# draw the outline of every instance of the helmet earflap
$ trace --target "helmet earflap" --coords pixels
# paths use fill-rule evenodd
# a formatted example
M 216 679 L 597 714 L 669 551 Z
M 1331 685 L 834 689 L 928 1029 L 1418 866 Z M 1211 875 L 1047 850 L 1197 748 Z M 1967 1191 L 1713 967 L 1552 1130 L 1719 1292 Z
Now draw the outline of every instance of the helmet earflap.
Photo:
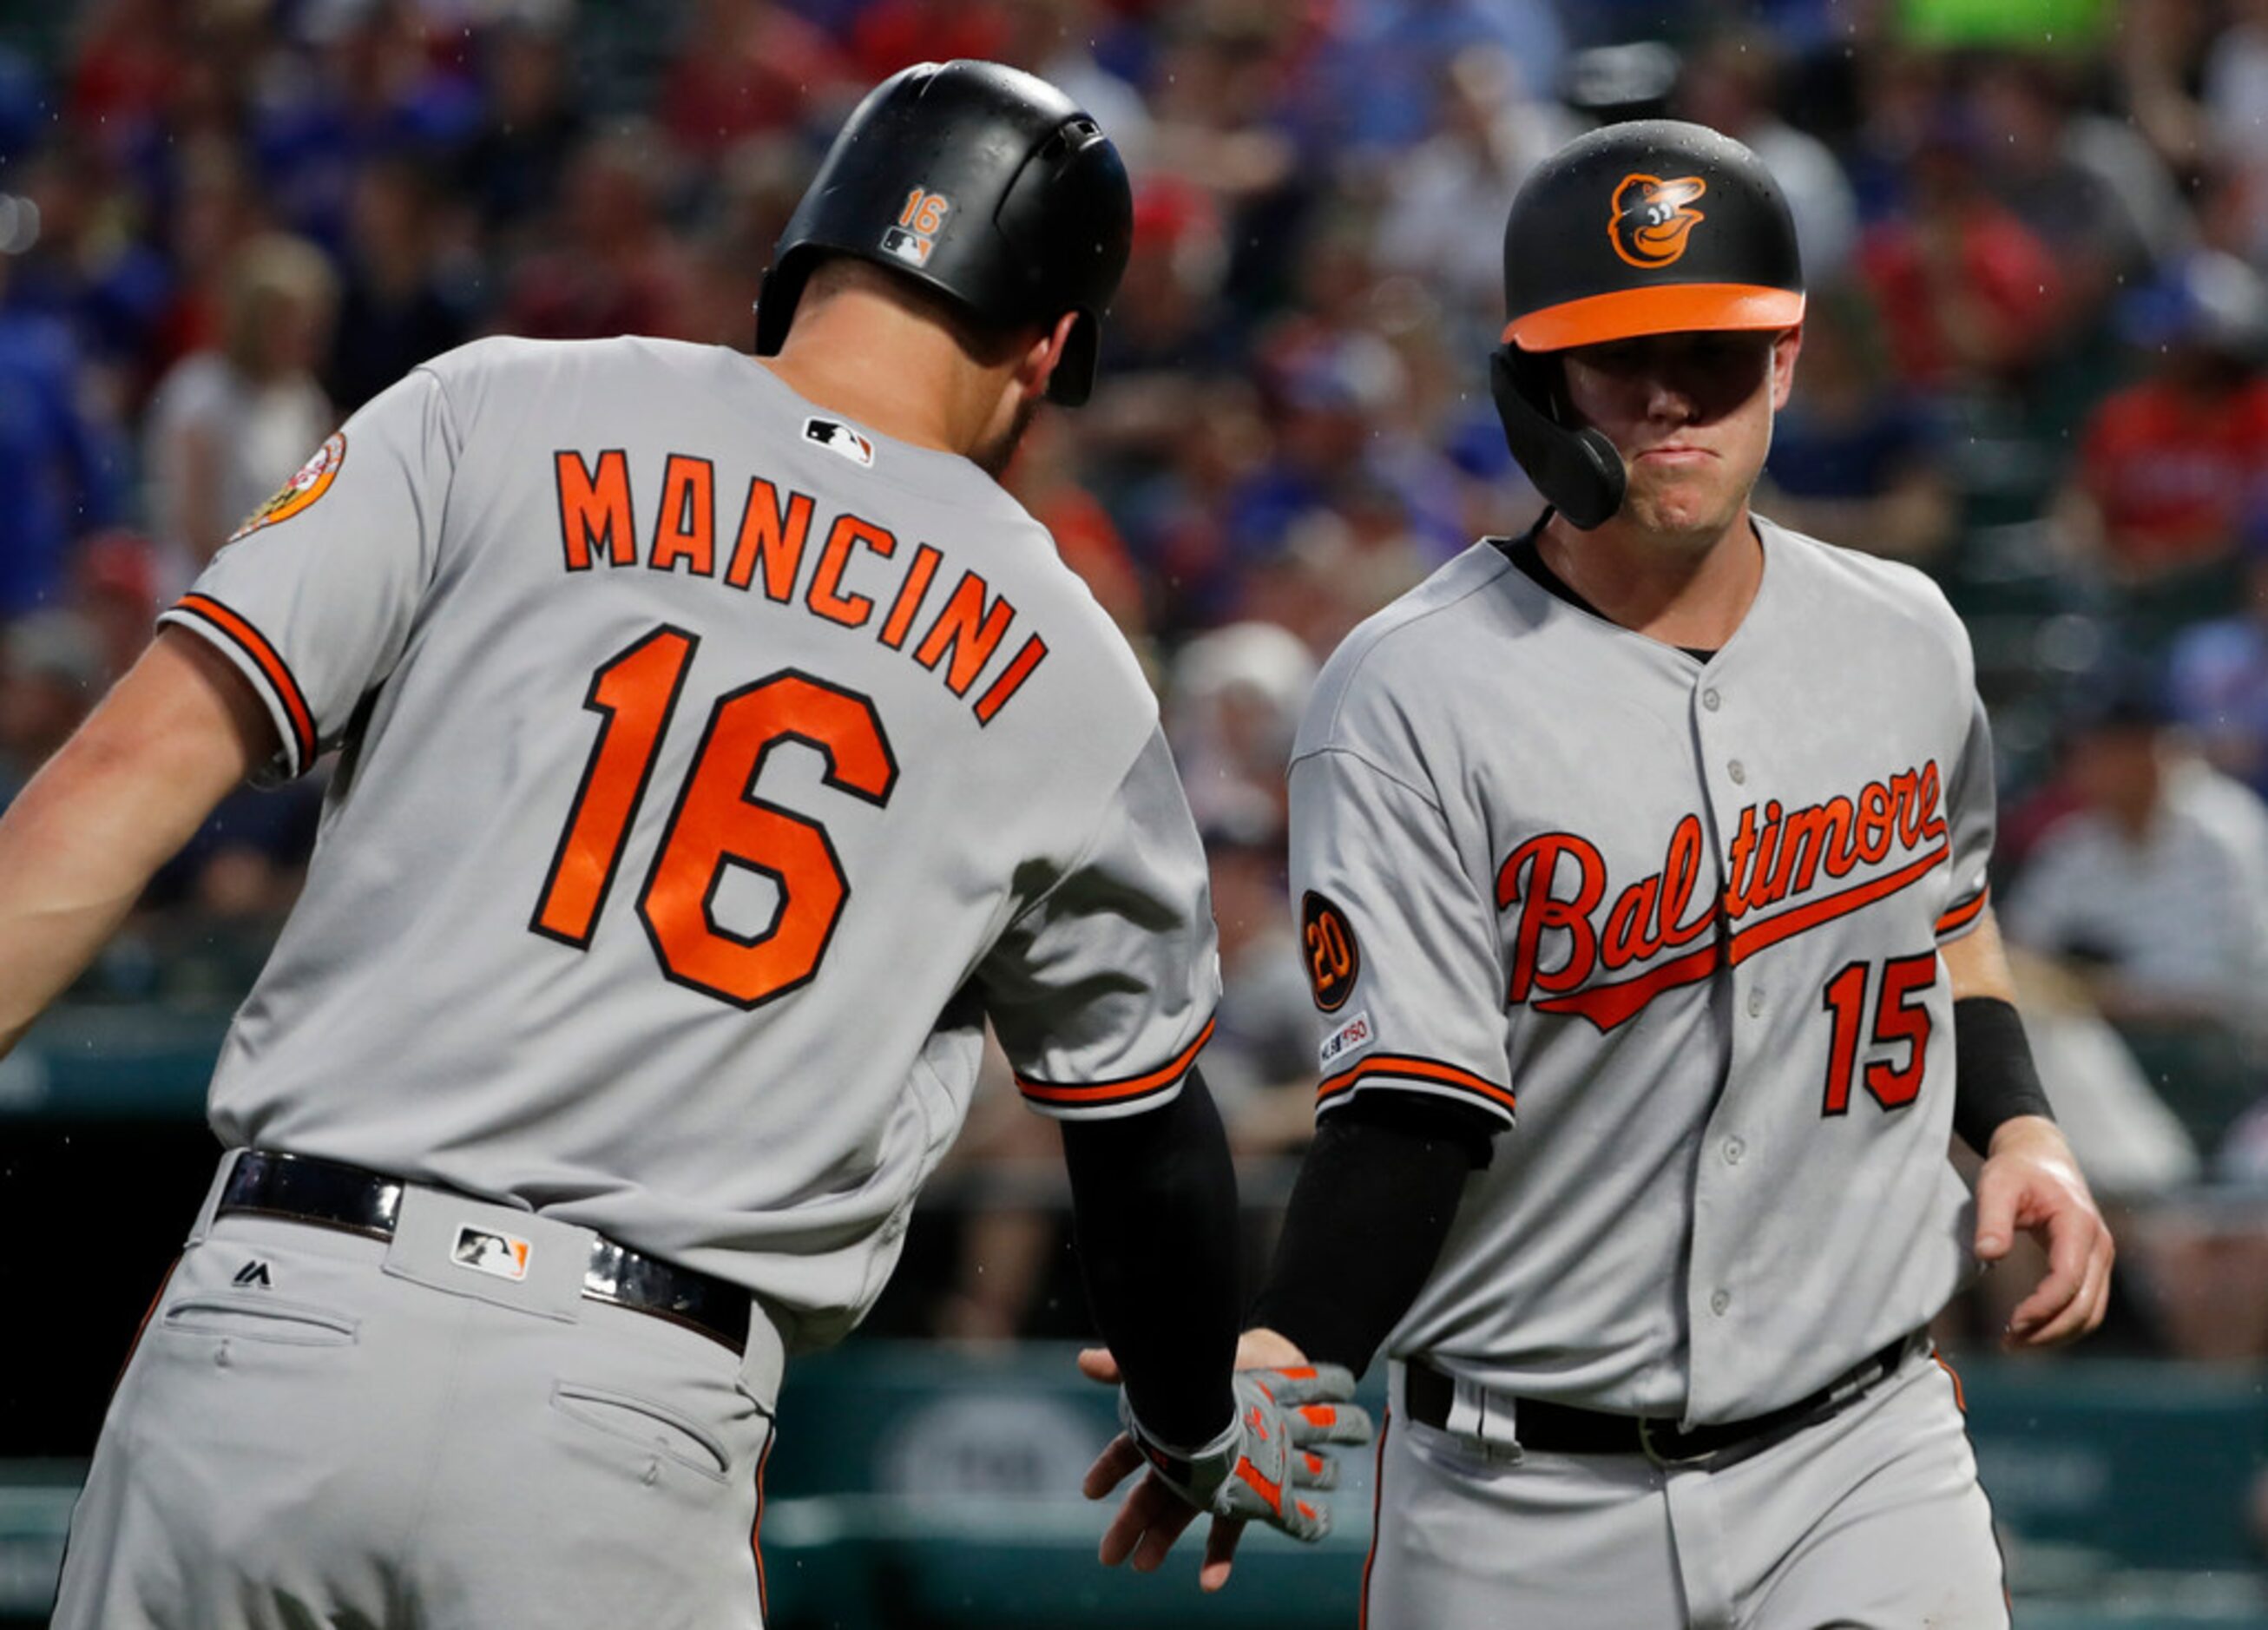
M 1620 509 L 1628 480 L 1624 462 L 1609 439 L 1597 429 L 1567 424 L 1557 358 L 1525 352 L 1507 343 L 1491 354 L 1491 388 L 1510 449 L 1535 487 L 1560 514 L 1582 531 L 1596 528 Z

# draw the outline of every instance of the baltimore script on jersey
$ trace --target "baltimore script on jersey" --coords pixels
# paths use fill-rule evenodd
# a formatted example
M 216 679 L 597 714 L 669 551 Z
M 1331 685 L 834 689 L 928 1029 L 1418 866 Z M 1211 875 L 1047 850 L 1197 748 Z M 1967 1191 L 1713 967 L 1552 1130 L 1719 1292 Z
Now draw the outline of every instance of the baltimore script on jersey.
M 640 548 L 629 454 L 611 448 L 591 458 L 574 449 L 555 454 L 555 474 L 565 571 L 589 572 L 598 564 L 671 572 L 680 568 L 747 594 L 760 581 L 766 598 L 784 605 L 798 598 L 814 616 L 851 631 L 873 619 L 877 602 L 843 582 L 858 551 L 894 559 L 900 542 L 892 531 L 846 510 L 832 518 L 806 580 L 802 571 L 818 505 L 812 496 L 755 476 L 748 483 L 723 572 L 719 574 L 714 463 L 699 456 L 669 452 L 659 473 L 654 527 Z M 924 542 L 912 550 L 875 638 L 888 648 L 906 651 L 958 697 L 967 697 L 1003 645 L 1017 617 L 1016 607 L 977 573 L 964 570 L 943 603 L 924 622 L 924 613 L 944 559 L 942 551 Z M 1030 633 L 971 705 L 981 726 L 990 724 L 1044 660 L 1049 648 L 1039 634 Z
M 1662 870 L 1641 879 L 1616 896 L 1602 930 L 1593 919 L 1611 881 L 1599 847 L 1580 835 L 1556 830 L 1526 840 L 1511 852 L 1497 874 L 1498 908 L 1521 907 L 1507 1001 L 1517 1006 L 1540 990 L 1539 1010 L 1579 1014 L 1606 1032 L 1631 1017 L 1660 991 L 1707 977 L 1719 963 L 1717 940 L 1624 982 L 1590 983 L 1598 966 L 1611 971 L 1708 934 L 1721 916 L 1729 922 L 1794 896 L 1800 904 L 1734 931 L 1721 955 L 1735 964 L 1766 947 L 1861 909 L 1911 884 L 1951 857 L 1946 823 L 1940 809 L 1941 772 L 1933 760 L 1866 785 L 1855 799 L 1842 794 L 1804 808 L 1785 810 L 1778 800 L 1745 806 L 1728 850 L 1727 883 L 1720 899 L 1690 919 L 1685 918 L 1705 855 L 1699 817 L 1684 815 L 1671 834 Z M 1810 899 L 1820 871 L 1837 881 L 1889 858 L 1895 843 L 1911 857 L 1896 868 Z M 1568 955 L 1552 969 L 1539 967 L 1544 934 L 1556 930 L 1569 935 Z M 1983 905 L 1981 893 L 1939 922 L 1940 933 L 1962 926 Z M 1562 857 L 1573 860 L 1573 894 L 1559 893 Z

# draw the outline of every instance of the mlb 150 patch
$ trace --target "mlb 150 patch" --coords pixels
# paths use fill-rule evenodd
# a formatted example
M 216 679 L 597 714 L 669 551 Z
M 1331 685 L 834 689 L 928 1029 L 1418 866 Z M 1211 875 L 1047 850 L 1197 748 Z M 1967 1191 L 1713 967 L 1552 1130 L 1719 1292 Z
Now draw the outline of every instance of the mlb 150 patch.
M 1319 1051 L 1319 1068 L 1327 1073 L 1340 1060 L 1372 1044 L 1377 1037 L 1368 1013 L 1366 1009 L 1358 1013 L 1341 1025 L 1321 1045 Z
M 347 446 L 342 431 L 331 435 L 291 479 L 240 525 L 227 541 L 232 542 L 261 528 L 289 519 L 312 506 L 328 489 L 342 466 Z

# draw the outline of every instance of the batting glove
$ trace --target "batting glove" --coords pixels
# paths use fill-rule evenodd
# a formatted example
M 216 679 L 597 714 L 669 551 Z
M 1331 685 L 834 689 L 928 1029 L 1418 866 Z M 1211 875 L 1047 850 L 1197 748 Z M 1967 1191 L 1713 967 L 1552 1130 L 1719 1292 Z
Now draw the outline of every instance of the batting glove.
M 1366 1412 L 1351 1405 L 1355 1377 L 1344 1366 L 1321 1365 L 1236 1372 L 1233 1378 L 1237 1417 L 1217 1440 L 1192 1452 L 1160 1443 L 1144 1430 L 1122 1390 L 1119 1416 L 1130 1437 L 1160 1480 L 1192 1506 L 1218 1517 L 1263 1522 L 1300 1540 L 1313 1542 L 1329 1530 L 1329 1505 L 1299 1497 L 1297 1489 L 1329 1489 L 1337 1483 L 1336 1462 L 1307 1446 L 1369 1442 L 1373 1428 Z

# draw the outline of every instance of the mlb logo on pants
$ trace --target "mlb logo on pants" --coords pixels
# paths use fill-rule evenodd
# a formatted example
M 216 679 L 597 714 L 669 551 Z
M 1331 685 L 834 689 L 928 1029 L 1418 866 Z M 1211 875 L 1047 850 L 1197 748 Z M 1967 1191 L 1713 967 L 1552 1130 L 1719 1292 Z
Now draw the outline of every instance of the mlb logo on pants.
M 512 1281 L 525 1280 L 532 1245 L 526 1240 L 463 1225 L 459 1229 L 452 1250 L 452 1260 L 458 1265 Z

